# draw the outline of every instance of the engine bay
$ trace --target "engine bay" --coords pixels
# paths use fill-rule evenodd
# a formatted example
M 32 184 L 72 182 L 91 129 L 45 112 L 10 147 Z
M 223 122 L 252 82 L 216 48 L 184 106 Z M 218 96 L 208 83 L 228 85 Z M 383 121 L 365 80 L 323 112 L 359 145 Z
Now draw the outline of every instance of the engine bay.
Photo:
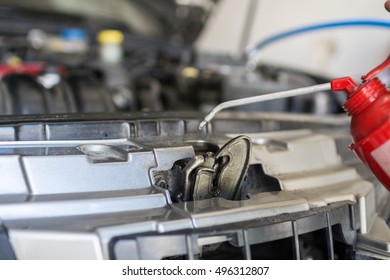
M 4 1 L 0 6 L 0 172 L 0 259 L 203 259 L 390 259 L 390 195 L 348 148 L 350 144 L 349 121 L 342 108 L 346 95 L 325 90 L 314 95 L 293 97 L 249 105 L 221 113 L 201 131 L 197 128 L 204 115 L 220 102 L 330 82 L 329 78 L 294 69 L 263 63 L 250 70 L 244 58 L 198 53 L 193 44 L 218 1 L 206 1 L 208 5 L 185 5 L 175 1 L 161 1 L 159 6 L 144 0 L 111 2 L 111 12 L 99 17 L 103 4 L 87 11 L 72 5 L 61 11 L 54 5 L 34 4 L 24 1 Z M 122 20 L 120 14 L 132 14 L 134 18 Z

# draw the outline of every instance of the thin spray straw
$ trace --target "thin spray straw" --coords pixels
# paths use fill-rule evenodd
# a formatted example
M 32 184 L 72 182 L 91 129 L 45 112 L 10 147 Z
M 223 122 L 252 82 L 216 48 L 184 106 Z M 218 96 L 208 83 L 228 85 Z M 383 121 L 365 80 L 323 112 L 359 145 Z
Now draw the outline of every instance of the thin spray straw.
M 296 89 L 285 91 L 279 92 L 262 95 L 245 98 L 228 101 L 219 104 L 206 115 L 202 121 L 199 126 L 199 130 L 202 130 L 205 125 L 213 119 L 216 114 L 222 110 L 229 108 L 255 103 L 279 99 L 296 96 L 324 91 L 331 89 L 331 83 L 325 83 L 323 84 Z

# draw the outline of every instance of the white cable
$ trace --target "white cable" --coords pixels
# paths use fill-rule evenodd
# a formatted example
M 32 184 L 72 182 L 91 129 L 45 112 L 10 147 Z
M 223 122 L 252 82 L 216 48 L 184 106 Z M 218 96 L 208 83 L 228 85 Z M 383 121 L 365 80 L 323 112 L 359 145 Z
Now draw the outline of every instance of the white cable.
M 255 103 L 284 98 L 302 95 L 312 93 L 329 90 L 331 89 L 331 85 L 332 84 L 328 83 L 323 84 L 301 88 L 285 91 L 256 96 L 245 98 L 228 101 L 219 104 L 207 114 L 199 126 L 199 130 L 202 130 L 205 125 L 213 119 L 216 114 L 222 110 L 229 108 Z

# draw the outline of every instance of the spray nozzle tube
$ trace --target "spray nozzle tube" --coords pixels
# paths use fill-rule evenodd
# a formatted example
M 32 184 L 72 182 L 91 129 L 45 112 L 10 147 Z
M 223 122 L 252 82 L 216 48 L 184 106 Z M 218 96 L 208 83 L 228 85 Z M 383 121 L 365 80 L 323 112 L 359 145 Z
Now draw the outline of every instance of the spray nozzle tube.
M 318 85 L 301 88 L 285 91 L 273 93 L 257 96 L 239 99 L 229 101 L 221 103 L 218 105 L 207 114 L 199 126 L 199 130 L 202 130 L 205 125 L 212 120 L 217 113 L 225 109 L 249 104 L 255 103 L 284 98 L 296 96 L 318 92 L 322 91 L 331 90 L 331 83 L 325 83 Z

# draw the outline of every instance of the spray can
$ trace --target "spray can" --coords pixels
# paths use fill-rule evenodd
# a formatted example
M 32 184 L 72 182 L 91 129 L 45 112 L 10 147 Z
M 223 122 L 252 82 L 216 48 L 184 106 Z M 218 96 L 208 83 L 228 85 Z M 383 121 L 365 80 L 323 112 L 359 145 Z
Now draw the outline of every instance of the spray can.
M 347 91 L 348 97 L 343 107 L 347 113 L 351 118 L 350 130 L 353 141 L 350 148 L 374 174 L 385 187 L 390 191 L 390 92 L 382 82 L 375 76 L 390 65 L 390 55 L 385 61 L 362 78 L 363 84 L 357 85 L 351 77 L 340 78 L 332 80 L 331 85 L 332 90 L 337 91 Z

